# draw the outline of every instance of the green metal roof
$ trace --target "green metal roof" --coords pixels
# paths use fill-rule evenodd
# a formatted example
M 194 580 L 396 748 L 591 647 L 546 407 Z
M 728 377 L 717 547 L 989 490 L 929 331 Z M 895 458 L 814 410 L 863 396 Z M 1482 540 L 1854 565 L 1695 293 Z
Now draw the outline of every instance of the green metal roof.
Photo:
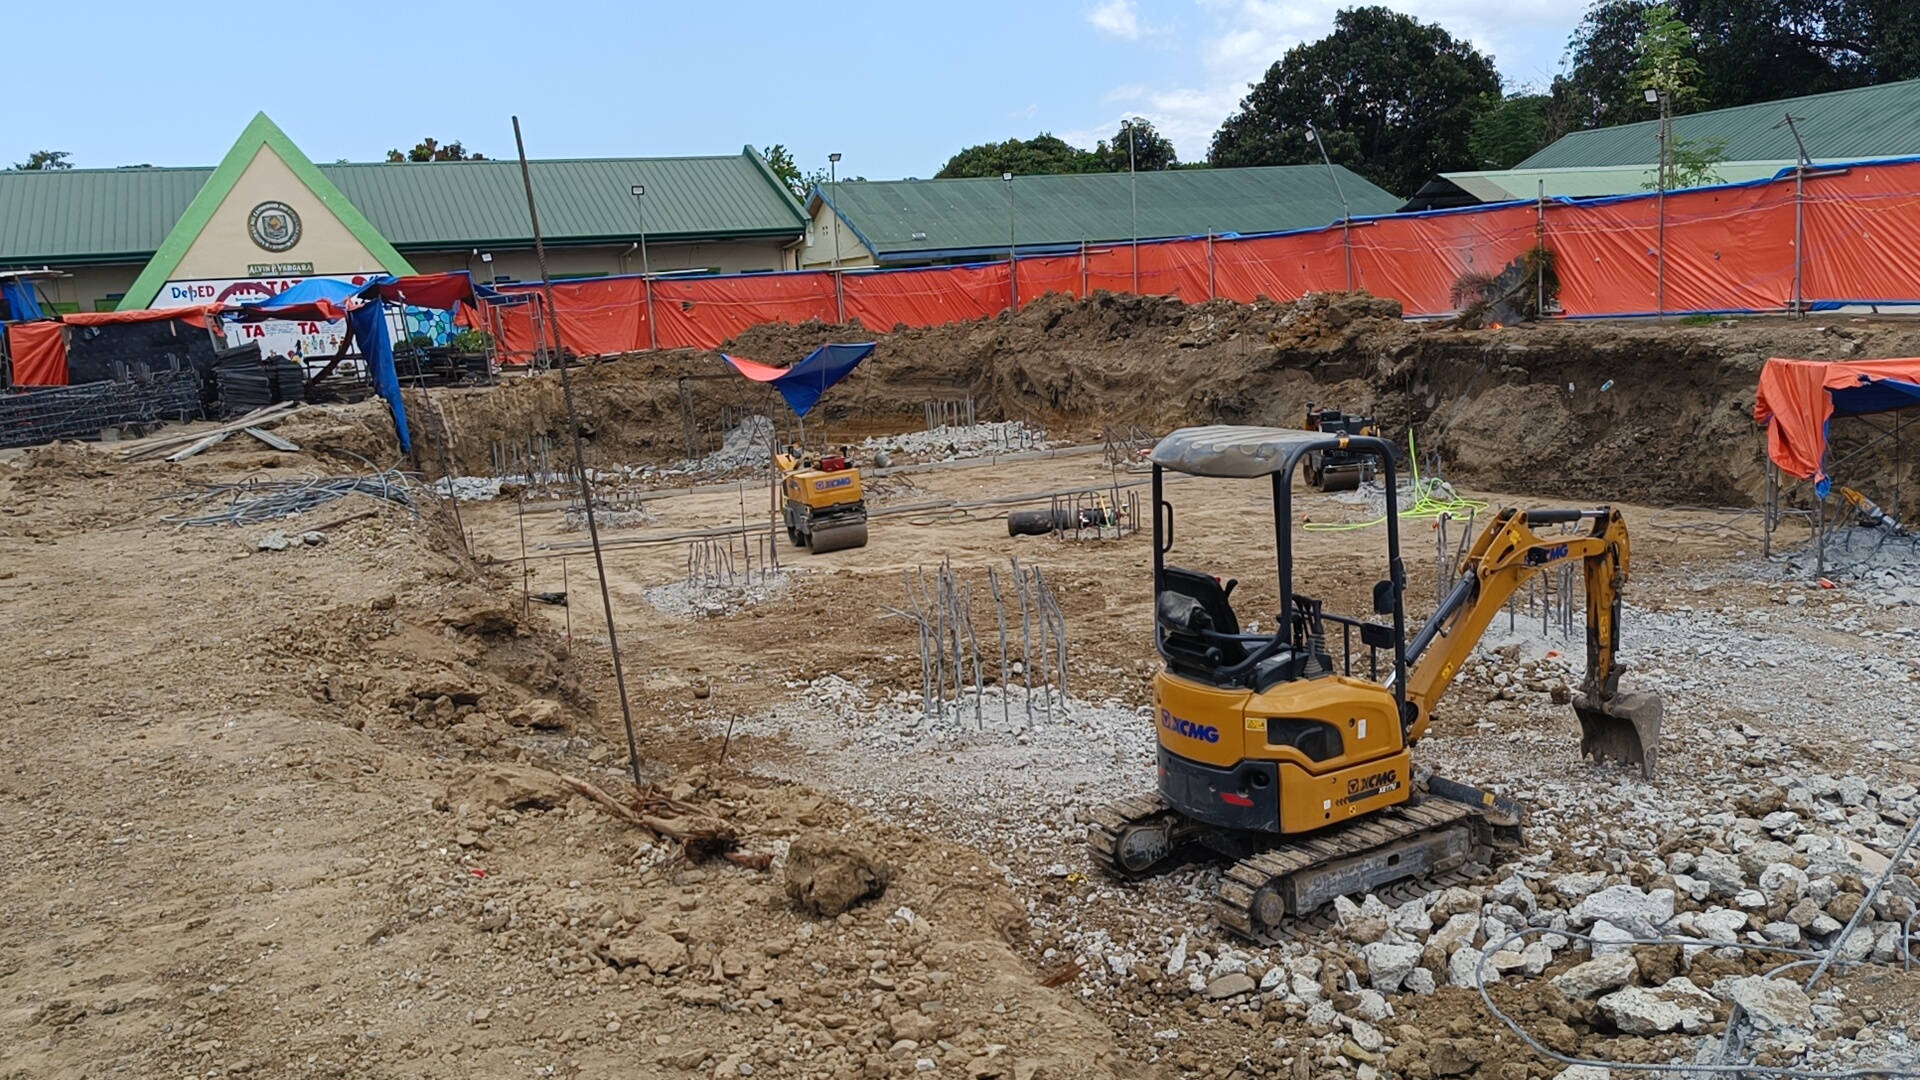
M 1920 154 L 1920 79 L 1678 116 L 1673 119 L 1674 138 L 1701 141 L 1725 139 L 1724 159 L 1734 162 L 1783 160 L 1791 164 L 1799 159 L 1794 137 L 1782 121 L 1791 112 L 1813 160 L 1830 162 Z M 1659 160 L 1658 120 L 1570 133 L 1517 165 L 1522 170 L 1640 165 Z
M 736 156 L 549 160 L 530 163 L 546 242 L 559 245 L 630 240 L 641 225 L 631 185 L 646 184 L 645 226 L 650 239 L 681 240 L 802 235 L 806 219 L 799 205 L 751 148 Z M 211 168 L 131 168 L 106 170 L 0 171 L 0 265 L 138 262 L 151 258 L 215 170 Z M 342 164 L 317 166 L 397 249 L 424 250 L 532 242 L 517 161 Z
M 845 182 L 838 185 L 833 206 L 878 257 L 886 261 L 1004 251 L 1009 241 L 1009 187 L 1012 191 L 1015 237 L 1020 248 L 1129 240 L 1134 235 L 1131 209 L 1134 203 L 1127 173 L 1017 176 L 1010 184 L 998 178 Z M 1177 170 L 1131 174 L 1137 186 L 1138 234 L 1141 239 L 1225 233 L 1266 233 L 1323 226 L 1342 219 L 1342 190 L 1354 216 L 1393 213 L 1402 201 L 1343 167 L 1338 167 L 1338 189 L 1324 166 L 1282 166 L 1250 168 Z M 816 186 L 813 200 L 831 194 Z
M 1452 172 L 1439 174 L 1483 203 L 1535 199 L 1544 187 L 1545 196 L 1580 198 L 1632 194 L 1652 190 L 1657 170 L 1656 164 L 1605 167 Z M 1771 161 L 1725 161 L 1713 165 L 1714 179 L 1709 183 L 1735 183 L 1770 178 L 1795 164 L 1793 160 Z

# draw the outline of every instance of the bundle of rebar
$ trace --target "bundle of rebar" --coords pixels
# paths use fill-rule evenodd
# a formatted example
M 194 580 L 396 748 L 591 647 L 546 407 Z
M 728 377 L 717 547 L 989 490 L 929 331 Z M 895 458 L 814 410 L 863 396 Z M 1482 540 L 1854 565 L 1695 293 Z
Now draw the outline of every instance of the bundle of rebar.
M 305 371 L 300 363 L 280 355 L 262 358 L 258 345 L 242 350 L 234 350 L 217 361 L 214 372 L 224 415 L 235 416 L 263 407 L 287 401 L 300 402 L 305 400 Z
M 218 510 L 187 516 L 171 516 L 163 519 L 178 526 L 250 525 L 305 513 L 357 493 L 414 509 L 413 478 L 398 471 L 388 471 L 363 476 L 280 481 L 253 480 L 227 484 L 204 484 L 177 497 L 191 505 L 224 503 Z
M 108 428 L 148 428 L 164 422 L 184 422 L 200 418 L 202 411 L 200 378 L 190 367 L 132 376 L 127 380 L 0 394 L 0 447 L 34 446 L 62 439 L 89 438 Z
M 961 580 L 949 561 L 943 559 L 930 584 L 923 569 L 904 573 L 909 609 L 888 608 L 889 615 L 913 622 L 918 630 L 921 665 L 921 696 L 924 715 L 931 718 L 962 715 L 970 695 L 975 726 L 983 724 L 985 704 L 985 658 L 974 624 L 974 593 L 970 584 Z M 989 567 L 985 576 L 998 630 L 999 698 L 1003 725 L 1012 726 L 1011 700 L 1016 677 L 1025 685 L 1025 727 L 1033 727 L 1036 695 L 1043 718 L 1051 722 L 1056 701 L 1063 706 L 1067 692 L 1067 650 L 1065 617 L 1041 568 L 1012 559 L 1012 600 L 1018 605 L 1019 659 L 1016 664 L 1005 590 L 996 569 Z

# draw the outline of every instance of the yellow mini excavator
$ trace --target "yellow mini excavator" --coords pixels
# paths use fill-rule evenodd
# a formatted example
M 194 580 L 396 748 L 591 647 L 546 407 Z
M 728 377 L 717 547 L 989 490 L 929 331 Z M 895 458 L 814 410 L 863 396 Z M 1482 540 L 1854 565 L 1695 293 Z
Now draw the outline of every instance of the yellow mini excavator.
M 1088 837 L 1094 861 L 1119 878 L 1140 877 L 1204 853 L 1233 859 L 1216 895 L 1220 923 L 1249 937 L 1267 941 L 1334 899 L 1403 883 L 1443 880 L 1492 863 L 1519 843 L 1524 809 L 1512 801 L 1414 770 L 1413 748 L 1427 732 L 1433 708 L 1504 603 L 1530 576 L 1577 561 L 1586 584 L 1587 672 L 1574 703 L 1586 756 L 1638 765 L 1649 778 L 1655 765 L 1662 711 L 1657 695 L 1619 691 L 1618 620 L 1629 555 L 1625 523 L 1617 509 L 1501 509 L 1464 556 L 1458 583 L 1408 643 L 1392 445 L 1377 437 L 1217 425 L 1175 431 L 1151 452 L 1156 640 L 1165 665 L 1154 682 L 1159 791 L 1122 799 L 1096 814 Z M 1366 456 L 1378 462 L 1386 491 L 1387 575 L 1371 591 L 1374 620 L 1327 613 L 1320 600 L 1295 592 L 1291 535 L 1293 474 L 1305 455 L 1331 452 Z M 1277 550 L 1279 619 L 1272 633 L 1245 633 L 1230 599 L 1236 582 L 1172 564 L 1175 517 L 1162 485 L 1165 471 L 1271 483 Z
M 797 449 L 776 455 L 776 464 L 781 475 L 784 520 L 790 542 L 797 546 L 804 546 L 813 554 L 863 547 L 867 544 L 867 511 L 860 471 L 849 462 L 844 452 L 806 461 Z

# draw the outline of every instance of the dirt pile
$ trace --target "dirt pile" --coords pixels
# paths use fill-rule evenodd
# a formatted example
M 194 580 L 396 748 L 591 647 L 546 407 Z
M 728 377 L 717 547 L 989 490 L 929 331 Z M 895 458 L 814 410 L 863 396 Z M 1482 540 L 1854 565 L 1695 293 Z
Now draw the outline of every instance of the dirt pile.
M 1113 1057 L 1105 1024 L 1061 993 L 1037 985 L 1023 956 L 1025 917 L 978 855 L 881 824 L 788 785 L 669 771 L 683 743 L 649 712 L 654 774 L 681 800 L 729 821 L 768 868 L 690 862 L 680 848 L 616 819 L 558 778 L 563 771 L 617 788 L 625 759 L 601 730 L 609 692 L 602 648 L 526 618 L 506 579 L 465 557 L 449 525 L 391 504 L 329 531 L 326 543 L 260 552 L 258 538 L 299 522 L 174 531 L 151 496 L 232 472 L 233 459 L 130 467 L 99 451 L 60 448 L 0 468 L 0 636 L 32 659 L 0 670 L 11 766 L 0 779 L 8 843 L 0 854 L 0 1076 L 313 1076 L 615 1075 L 880 1077 L 928 1072 L 989 1078 L 1139 1075 Z M 855 835 L 896 870 L 883 896 L 821 920 L 796 909 L 784 891 L 785 856 L 793 843 Z
M 981 419 L 1018 420 L 1046 430 L 1052 441 L 1097 439 L 1105 428 L 1137 424 L 1160 432 L 1188 423 L 1296 424 L 1309 402 L 1375 411 L 1398 440 L 1409 427 L 1460 481 L 1577 498 L 1752 505 L 1762 489 L 1761 440 L 1750 418 L 1758 371 L 1768 355 L 1839 358 L 1911 355 L 1920 350 L 1920 332 L 1897 320 L 1726 320 L 1712 325 L 1551 323 L 1478 331 L 1403 322 L 1394 303 L 1362 294 L 1314 294 L 1293 302 L 1181 304 L 1176 300 L 1101 293 L 1082 301 L 1046 295 L 1015 314 L 933 328 L 886 331 L 815 323 L 754 327 L 723 347 L 768 363 L 791 364 L 825 342 L 873 340 L 878 349 L 807 418 L 810 438 L 836 443 L 919 426 L 924 403 L 972 396 Z M 710 352 L 636 355 L 575 369 L 578 401 L 593 467 L 667 463 L 714 450 L 744 411 L 762 411 L 791 439 L 791 416 L 770 389 L 740 380 Z M 491 474 L 497 445 L 544 435 L 566 456 L 558 378 L 550 374 L 486 389 L 435 393 L 454 435 L 457 468 Z M 1861 435 L 1836 424 L 1835 454 L 1856 446 Z

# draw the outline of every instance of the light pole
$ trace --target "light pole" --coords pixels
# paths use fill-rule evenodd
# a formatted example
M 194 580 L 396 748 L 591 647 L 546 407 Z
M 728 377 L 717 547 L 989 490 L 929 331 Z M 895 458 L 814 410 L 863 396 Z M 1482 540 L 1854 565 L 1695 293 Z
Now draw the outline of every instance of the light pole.
M 842 158 L 842 153 L 835 152 L 829 154 L 830 176 L 830 218 L 833 234 L 833 270 L 836 289 L 836 307 L 838 323 L 844 325 L 845 321 L 844 292 L 842 286 L 842 275 L 840 263 L 840 223 L 837 202 L 837 164 Z
M 1657 251 L 1656 318 L 1664 322 L 1664 295 L 1665 261 L 1664 232 L 1665 227 L 1664 208 L 1665 196 L 1671 180 L 1671 120 L 1669 95 L 1660 89 L 1649 88 L 1644 91 L 1644 99 L 1651 104 L 1657 103 L 1660 108 L 1660 122 L 1658 130 L 1659 154 L 1657 177 Z
M 1324 144 L 1312 122 L 1307 121 L 1307 140 L 1316 144 L 1320 151 L 1325 166 L 1334 185 L 1343 207 L 1343 248 L 1345 253 L 1346 287 L 1348 292 L 1352 292 L 1354 287 L 1354 279 L 1350 237 L 1350 209 L 1338 179 L 1337 173 L 1332 166 Z
M 1010 171 L 1006 171 L 1001 175 L 1008 194 L 1009 216 L 1009 270 L 1011 309 L 1017 313 L 1018 303 L 1016 250 L 1016 216 L 1013 184 L 1014 174 Z
M 643 264 L 643 290 L 645 302 L 645 312 L 649 335 L 649 348 L 657 350 L 658 346 L 651 292 L 650 271 L 644 215 L 644 197 L 647 192 L 643 184 L 632 184 L 630 191 L 636 202 L 639 228 L 639 241 Z
M 1135 143 L 1133 122 L 1130 117 L 1125 123 L 1128 138 L 1129 160 L 1129 178 L 1132 244 L 1132 290 L 1137 296 L 1140 292 L 1139 271 L 1139 235 L 1137 216 L 1137 188 L 1135 164 Z

